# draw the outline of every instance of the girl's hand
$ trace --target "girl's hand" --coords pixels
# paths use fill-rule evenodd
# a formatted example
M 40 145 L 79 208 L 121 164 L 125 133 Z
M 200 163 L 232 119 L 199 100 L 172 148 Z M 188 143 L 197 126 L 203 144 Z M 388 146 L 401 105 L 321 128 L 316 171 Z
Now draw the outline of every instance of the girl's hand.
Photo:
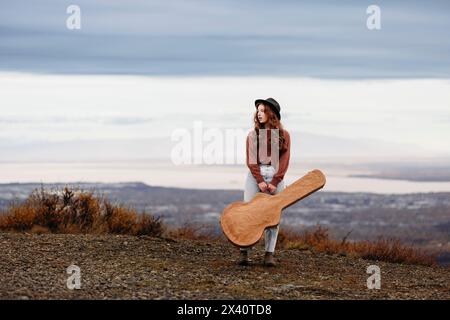
M 258 184 L 258 186 L 261 191 L 262 192 L 266 192 L 268 188 L 267 184 L 266 182 L 262 182 Z
M 275 193 L 275 192 L 277 188 L 273 185 L 269 183 L 267 188 L 268 190 L 271 194 Z

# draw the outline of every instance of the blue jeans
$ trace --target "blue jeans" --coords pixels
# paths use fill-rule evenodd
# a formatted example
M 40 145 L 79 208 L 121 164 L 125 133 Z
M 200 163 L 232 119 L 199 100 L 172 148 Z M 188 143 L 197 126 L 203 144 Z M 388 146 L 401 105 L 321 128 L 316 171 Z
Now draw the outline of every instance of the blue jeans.
M 244 192 L 244 201 L 247 202 L 251 200 L 255 196 L 257 192 L 261 192 L 259 188 L 256 180 L 253 176 L 249 170 L 246 180 Z M 279 225 L 265 229 L 265 237 L 264 235 L 265 243 L 265 252 L 274 252 L 276 244 L 279 229 Z M 269 184 L 273 177 L 276 172 L 274 167 L 269 165 L 260 165 L 261 174 L 264 179 Z M 276 194 L 280 192 L 284 189 L 284 181 L 282 180 L 277 186 L 275 193 Z M 243 250 L 249 250 L 247 249 L 240 249 Z

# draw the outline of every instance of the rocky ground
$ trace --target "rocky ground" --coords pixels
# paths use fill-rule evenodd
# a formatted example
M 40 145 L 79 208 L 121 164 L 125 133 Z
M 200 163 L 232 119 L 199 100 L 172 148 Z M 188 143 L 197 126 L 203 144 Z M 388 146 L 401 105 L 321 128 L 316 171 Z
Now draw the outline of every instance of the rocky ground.
M 320 254 L 306 250 L 278 250 L 276 256 L 279 265 L 274 268 L 267 268 L 262 265 L 263 248 L 258 244 L 252 254 L 252 265 L 244 267 L 236 264 L 238 250 L 227 243 L 110 235 L 85 235 L 0 233 L 0 299 L 450 299 L 450 268 L 429 267 L 395 264 L 349 258 L 344 256 Z M 374 263 L 381 268 L 381 289 L 368 290 L 366 268 Z M 71 290 L 67 286 L 67 267 L 73 264 L 80 268 L 82 288 Z

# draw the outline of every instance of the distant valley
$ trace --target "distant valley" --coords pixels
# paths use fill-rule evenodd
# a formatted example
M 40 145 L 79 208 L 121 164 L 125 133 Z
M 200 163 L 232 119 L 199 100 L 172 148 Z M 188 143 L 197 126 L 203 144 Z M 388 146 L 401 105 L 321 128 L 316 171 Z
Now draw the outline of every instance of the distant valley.
M 320 191 L 284 210 L 282 218 L 282 227 L 301 230 L 319 225 L 328 228 L 332 237 L 339 239 L 348 236 L 348 240 L 374 240 L 380 236 L 397 238 L 406 243 L 413 244 L 428 249 L 442 251 L 439 260 L 444 264 L 450 263 L 450 193 L 379 194 L 369 193 L 352 193 Z M 139 211 L 161 216 L 168 225 L 179 226 L 186 224 L 195 224 L 211 228 L 213 232 L 221 233 L 219 222 L 220 215 L 225 206 L 232 202 L 242 200 L 242 190 L 208 190 L 156 187 L 137 182 L 130 183 L 71 183 L 66 185 L 101 194 L 113 201 L 134 207 Z M 11 183 L 9 184 L 0 184 L 0 209 L 5 210 L 12 201 L 22 201 L 34 190 L 42 186 L 38 183 Z M 45 189 L 62 189 L 66 184 L 42 184 Z

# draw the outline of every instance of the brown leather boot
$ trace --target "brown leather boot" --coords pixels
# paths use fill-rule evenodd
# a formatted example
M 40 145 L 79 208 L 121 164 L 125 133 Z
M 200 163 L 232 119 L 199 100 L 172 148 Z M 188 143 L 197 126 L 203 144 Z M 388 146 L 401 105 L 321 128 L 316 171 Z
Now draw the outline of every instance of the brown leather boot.
M 248 251 L 246 250 L 240 250 L 240 258 L 238 262 L 239 265 L 245 266 L 249 264 L 248 253 Z
M 269 267 L 273 267 L 277 265 L 276 264 L 273 253 L 271 252 L 265 252 L 264 261 L 264 265 Z

